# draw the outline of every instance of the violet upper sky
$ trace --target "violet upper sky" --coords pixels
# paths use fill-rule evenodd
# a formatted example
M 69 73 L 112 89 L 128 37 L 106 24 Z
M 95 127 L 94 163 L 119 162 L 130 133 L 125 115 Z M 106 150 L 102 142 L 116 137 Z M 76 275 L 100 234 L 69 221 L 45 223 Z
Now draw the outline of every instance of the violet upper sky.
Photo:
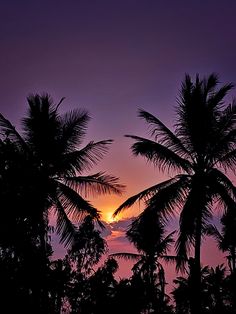
M 143 162 L 132 157 L 129 149 L 130 140 L 122 136 L 126 134 L 144 135 L 146 131 L 145 124 L 137 119 L 137 109 L 141 107 L 157 115 L 170 126 L 173 124 L 175 103 L 181 81 L 185 72 L 192 74 L 199 73 L 203 75 L 213 72 L 219 73 L 222 82 L 236 81 L 236 28 L 235 24 L 236 4 L 235 0 L 195 0 L 190 1 L 128 0 L 39 0 L 0 0 L 0 111 L 16 125 L 25 111 L 26 105 L 25 97 L 30 93 L 49 92 L 57 102 L 62 96 L 67 97 L 60 109 L 64 111 L 80 106 L 88 109 L 93 119 L 90 125 L 88 139 L 98 140 L 112 137 L 115 141 L 109 154 L 99 168 L 121 177 L 121 182 L 127 184 L 127 191 L 124 198 L 162 179 L 161 175 Z M 97 204 L 103 206 L 105 211 L 109 211 L 108 205 L 112 209 L 122 201 L 118 198 L 110 198 Z

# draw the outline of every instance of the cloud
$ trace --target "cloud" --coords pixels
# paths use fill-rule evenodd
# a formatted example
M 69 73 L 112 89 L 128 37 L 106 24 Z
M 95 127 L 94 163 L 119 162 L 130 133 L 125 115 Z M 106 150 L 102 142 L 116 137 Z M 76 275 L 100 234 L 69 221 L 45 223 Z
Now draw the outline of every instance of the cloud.
M 125 237 L 125 234 L 129 226 L 132 221 L 132 218 L 126 218 L 128 219 L 123 219 L 115 222 L 109 223 L 102 221 L 103 224 L 105 228 L 104 229 L 100 229 L 101 233 L 101 236 L 105 238 L 106 240 L 112 238 L 119 237 Z M 121 235 L 122 233 L 122 236 Z
M 126 218 L 128 219 L 123 219 L 116 222 L 113 222 L 109 224 L 106 224 L 107 229 L 106 234 L 107 232 L 106 240 L 108 244 L 109 248 L 109 252 L 110 254 L 114 253 L 125 252 L 133 252 L 136 250 L 126 237 L 126 232 L 129 226 L 132 221 L 132 218 Z
M 103 224 L 105 228 L 104 229 L 100 229 L 99 227 L 99 231 L 101 232 L 101 236 L 106 239 L 106 238 L 112 234 L 112 229 L 110 225 L 111 224 L 106 223 L 108 222 L 102 221 L 102 225 Z
M 111 224 L 111 225 L 114 230 L 127 231 L 127 230 L 133 219 L 134 218 L 126 218 L 128 219 L 123 219 L 116 222 L 116 221 L 112 223 Z

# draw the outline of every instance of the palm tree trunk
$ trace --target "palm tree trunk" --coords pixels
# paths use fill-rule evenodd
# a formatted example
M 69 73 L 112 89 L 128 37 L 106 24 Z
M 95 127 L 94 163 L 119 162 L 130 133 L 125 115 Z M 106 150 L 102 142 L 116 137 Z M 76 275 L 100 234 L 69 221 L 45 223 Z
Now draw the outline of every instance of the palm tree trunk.
M 148 296 L 149 302 L 149 306 L 148 313 L 152 313 L 151 312 L 155 306 L 156 297 L 155 290 L 154 270 L 154 263 L 153 258 L 150 258 L 149 271 L 149 277 L 150 283 L 148 289 L 149 291 Z
M 159 275 L 160 291 L 160 297 L 159 301 L 160 305 L 160 314 L 163 310 L 165 298 L 165 275 L 164 270 L 162 266 L 163 265 L 159 265 Z
M 41 311 L 40 313 L 47 313 L 49 310 L 48 294 L 47 281 L 47 245 L 46 236 L 45 225 L 44 221 L 43 221 L 40 227 L 40 249 L 41 263 L 40 272 L 41 278 L 40 283 L 41 299 L 41 303 L 39 307 Z
M 201 227 L 202 223 L 201 218 L 201 214 L 197 219 L 195 237 L 194 258 L 194 260 L 192 270 L 192 277 L 191 298 L 191 314 L 200 314 L 201 312 L 201 267 L 200 263 L 201 253 Z

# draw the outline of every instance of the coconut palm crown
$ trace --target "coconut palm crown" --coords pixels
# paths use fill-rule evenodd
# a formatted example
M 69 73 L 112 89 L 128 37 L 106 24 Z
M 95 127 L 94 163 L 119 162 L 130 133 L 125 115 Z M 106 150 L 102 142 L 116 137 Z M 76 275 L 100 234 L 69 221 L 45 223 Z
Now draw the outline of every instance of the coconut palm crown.
M 213 202 L 221 200 L 226 210 L 236 196 L 236 189 L 222 169 L 228 168 L 233 170 L 236 162 L 236 107 L 234 102 L 227 106 L 223 106 L 223 100 L 228 91 L 232 89 L 233 85 L 228 84 L 217 90 L 218 80 L 214 73 L 201 81 L 197 74 L 194 84 L 188 74 L 185 78 L 178 101 L 177 112 L 177 120 L 174 133 L 155 116 L 143 110 L 139 110 L 139 117 L 145 119 L 152 129 L 153 140 L 131 135 L 126 135 L 136 141 L 132 146 L 132 151 L 136 156 L 141 155 L 151 162 L 161 170 L 166 170 L 172 174 L 172 178 L 157 184 L 129 198 L 115 211 L 114 215 L 131 206 L 137 201 L 144 200 L 148 206 L 161 212 L 163 220 L 167 219 L 169 214 L 173 214 L 176 208 L 180 208 L 180 230 L 177 245 L 178 254 L 186 254 L 195 240 L 196 230 L 199 225 L 204 226 L 212 215 Z
M 46 236 L 49 213 L 54 211 L 56 215 L 56 229 L 60 236 L 61 242 L 67 245 L 71 243 L 76 233 L 77 229 L 74 223 L 78 222 L 88 214 L 94 219 L 99 220 L 100 215 L 98 210 L 85 198 L 92 193 L 96 194 L 115 193 L 120 194 L 123 188 L 118 182 L 117 178 L 101 172 L 90 175 L 83 175 L 84 171 L 90 170 L 103 156 L 107 151 L 109 145 L 113 142 L 110 140 L 105 140 L 97 142 L 90 141 L 84 148 L 82 145 L 90 118 L 87 111 L 78 109 L 73 110 L 63 115 L 59 114 L 59 107 L 61 102 L 56 106 L 49 95 L 40 95 L 36 94 L 28 97 L 28 102 L 29 106 L 27 115 L 22 119 L 22 133 L 19 133 L 9 120 L 0 114 L 0 127 L 1 131 L 14 146 L 17 153 L 22 159 L 27 161 L 25 167 L 19 194 L 27 194 L 26 198 L 32 202 L 28 212 L 18 211 L 25 216 L 25 220 L 29 220 L 36 225 L 33 226 Z

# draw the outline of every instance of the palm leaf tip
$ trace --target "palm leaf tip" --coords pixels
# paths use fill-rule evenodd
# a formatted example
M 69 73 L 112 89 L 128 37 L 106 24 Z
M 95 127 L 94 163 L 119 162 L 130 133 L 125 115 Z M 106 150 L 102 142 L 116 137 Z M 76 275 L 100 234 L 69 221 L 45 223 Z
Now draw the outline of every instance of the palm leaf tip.
M 105 226 L 100 219 L 100 214 L 98 218 L 96 218 L 96 221 L 100 229 L 104 230 L 106 227 Z
M 58 109 L 62 103 L 65 99 L 65 97 L 62 97 L 56 106 L 56 110 L 58 110 Z
M 63 208 L 65 208 L 66 212 L 73 220 L 80 221 L 84 218 L 85 215 L 89 215 L 93 218 L 95 219 L 99 219 L 100 218 L 100 214 L 98 210 L 94 207 L 86 200 L 82 197 L 75 191 L 68 186 L 62 183 L 58 183 L 58 188 L 60 189 L 59 196 L 60 200 L 62 204 Z
M 70 220 L 65 212 L 63 207 L 60 201 L 56 200 L 57 217 L 56 226 L 56 232 L 59 234 L 60 238 L 60 243 L 65 245 L 65 247 L 68 247 L 73 241 L 77 233 L 77 228 Z
M 118 178 L 107 174 L 103 172 L 101 172 L 88 176 L 84 176 L 70 177 L 66 178 L 66 180 L 67 184 L 77 191 L 79 192 L 83 192 L 86 196 L 90 195 L 94 196 L 98 194 L 116 194 L 120 195 L 124 192 L 125 186 L 121 184 L 118 183 Z
M 109 257 L 116 258 L 120 259 L 120 258 L 124 259 L 128 261 L 130 260 L 132 261 L 136 261 L 142 257 L 142 255 L 141 254 L 131 253 L 123 252 L 125 253 L 114 253 L 109 255 Z
M 12 125 L 10 121 L 5 118 L 1 113 L 0 115 L 0 129 L 4 132 L 6 137 L 8 137 L 17 143 L 19 143 L 22 148 L 27 149 L 28 149 L 27 145 L 24 139 L 17 131 L 14 125 Z
M 112 144 L 113 142 L 113 140 L 109 139 L 108 140 L 104 140 L 96 142 L 92 141 L 84 148 L 91 149 L 91 154 L 93 151 L 93 153 L 97 160 L 98 162 L 104 155 L 104 154 L 108 152 L 109 148 L 108 146 Z
M 132 152 L 134 156 L 141 156 L 145 158 L 148 162 L 152 162 L 158 169 L 162 171 L 166 170 L 168 171 L 172 170 L 175 171 L 179 170 L 183 170 L 187 172 L 192 172 L 192 166 L 190 162 L 186 159 L 182 158 L 180 155 L 170 148 L 156 141 L 137 136 L 129 135 L 125 136 L 135 140 L 131 147 Z
M 124 210 L 130 207 L 135 203 L 136 199 L 135 195 L 134 197 L 131 197 L 128 199 L 115 210 L 112 216 L 114 217 L 112 218 L 114 218 Z
M 164 189 L 169 186 L 177 180 L 174 178 L 173 178 L 157 184 L 148 188 L 133 196 L 132 196 L 129 198 L 116 209 L 113 215 L 113 217 L 115 217 L 122 211 L 130 207 L 136 203 L 138 201 L 146 201 L 156 194 L 157 194 L 158 191 Z
M 62 124 L 62 131 L 61 142 L 70 150 L 74 148 L 75 146 L 79 146 L 82 142 L 86 133 L 88 123 L 90 119 L 90 117 L 87 111 L 83 109 L 75 109 L 65 114 L 61 120 Z
M 97 192 L 103 194 L 107 193 L 108 194 L 116 194 L 121 195 L 125 190 L 125 185 L 120 184 L 119 182 L 119 178 L 111 175 L 108 175 L 104 172 L 100 172 L 94 175 L 94 184 L 97 185 Z

